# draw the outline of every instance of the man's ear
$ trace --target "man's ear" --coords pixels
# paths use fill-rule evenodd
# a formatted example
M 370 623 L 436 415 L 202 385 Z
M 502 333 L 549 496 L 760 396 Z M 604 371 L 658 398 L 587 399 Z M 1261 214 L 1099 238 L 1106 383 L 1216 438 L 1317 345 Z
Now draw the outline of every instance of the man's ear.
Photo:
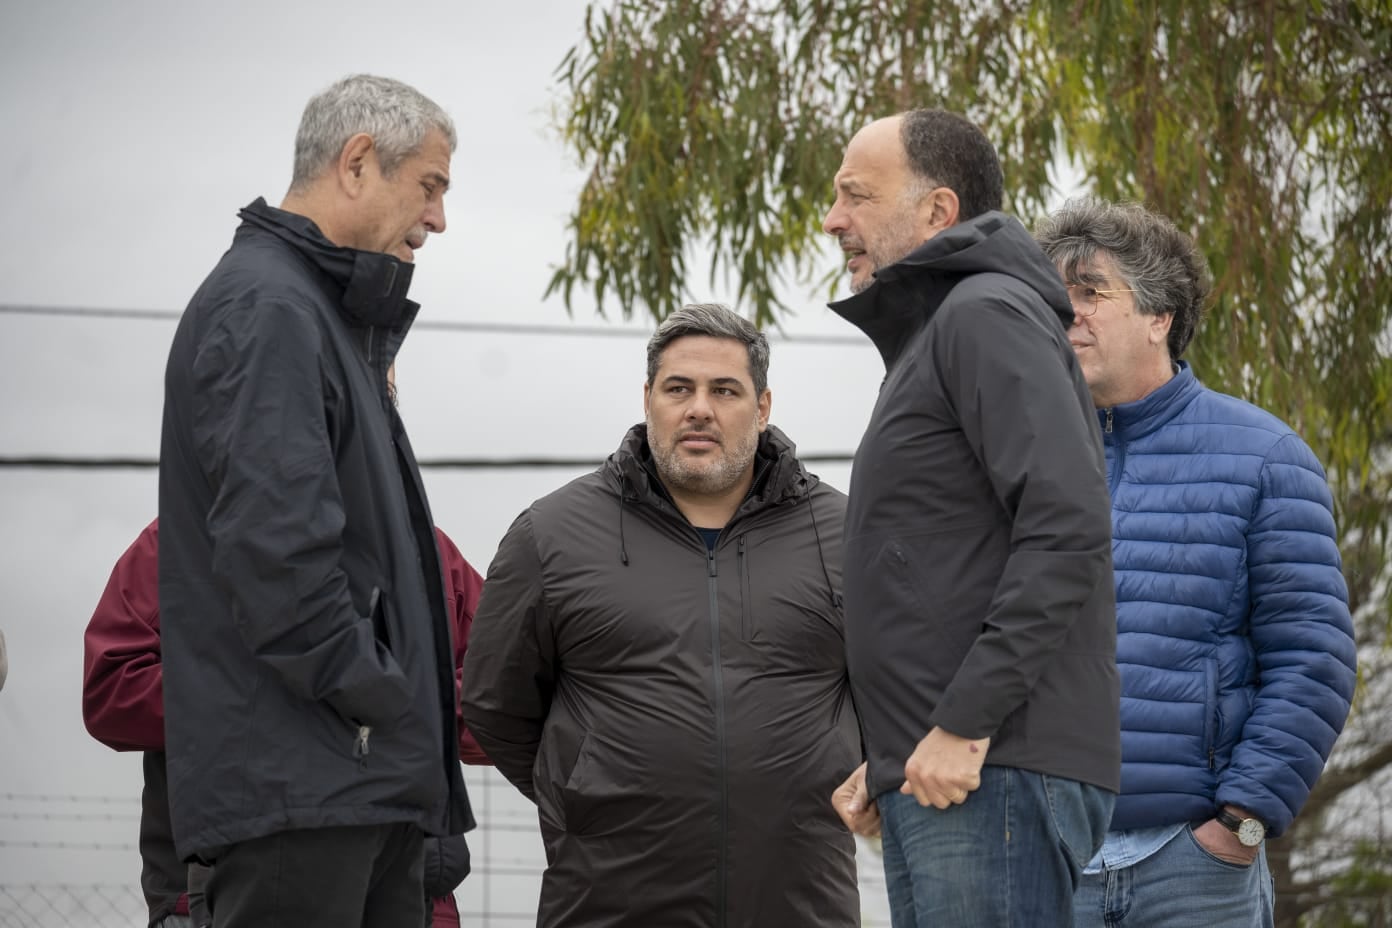
M 643 385 L 643 405 L 645 419 L 649 413 L 651 388 L 651 384 L 645 381 Z
M 366 133 L 358 133 L 350 138 L 344 145 L 335 166 L 338 180 L 341 187 L 352 197 L 358 197 L 365 188 L 369 173 L 378 170 L 374 139 Z
M 1174 320 L 1174 312 L 1168 312 L 1150 317 L 1148 336 L 1151 343 L 1157 345 L 1165 344 L 1168 340 L 1168 336 Z
M 960 222 L 960 204 L 957 194 L 950 187 L 938 186 L 927 194 L 920 205 L 919 214 L 921 219 L 927 226 L 930 235 L 934 235 Z
M 758 429 L 761 433 L 766 430 L 768 424 L 771 408 L 771 391 L 766 388 L 763 392 L 758 401 Z

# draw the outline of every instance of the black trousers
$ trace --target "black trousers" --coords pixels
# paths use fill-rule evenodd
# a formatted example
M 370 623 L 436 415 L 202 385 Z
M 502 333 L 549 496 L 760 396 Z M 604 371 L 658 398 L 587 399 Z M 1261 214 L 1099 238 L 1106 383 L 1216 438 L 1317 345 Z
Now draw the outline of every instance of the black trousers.
M 206 887 L 206 902 L 217 928 L 393 928 L 421 926 L 425 919 L 423 879 L 423 834 L 416 825 L 395 824 L 325 828 L 283 832 L 234 845 L 215 860 Z

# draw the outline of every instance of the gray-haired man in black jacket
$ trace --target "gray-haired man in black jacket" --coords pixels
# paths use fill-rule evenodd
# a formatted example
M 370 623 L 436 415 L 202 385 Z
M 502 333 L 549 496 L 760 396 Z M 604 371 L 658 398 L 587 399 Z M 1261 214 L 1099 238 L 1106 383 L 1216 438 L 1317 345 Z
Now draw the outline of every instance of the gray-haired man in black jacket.
M 205 894 L 219 928 L 281 924 L 334 927 L 420 925 L 423 921 L 422 834 L 458 834 L 474 825 L 457 760 L 452 639 L 432 518 L 410 443 L 388 393 L 388 370 L 420 307 L 406 299 L 416 249 L 445 227 L 443 203 L 455 141 L 453 124 L 439 106 L 401 82 L 361 74 L 338 82 L 308 102 L 296 139 L 293 183 L 278 210 L 259 199 L 244 209 L 231 247 L 191 300 L 175 335 L 167 364 L 159 489 L 159 597 L 162 619 L 168 781 L 174 842 L 180 858 L 214 864 Z

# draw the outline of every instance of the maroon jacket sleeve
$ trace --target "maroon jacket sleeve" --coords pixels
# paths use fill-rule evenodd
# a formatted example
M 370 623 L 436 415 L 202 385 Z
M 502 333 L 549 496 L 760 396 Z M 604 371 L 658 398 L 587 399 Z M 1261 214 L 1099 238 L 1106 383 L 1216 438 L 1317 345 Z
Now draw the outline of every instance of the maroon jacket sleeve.
M 164 749 L 164 722 L 158 600 L 157 522 L 150 523 L 117 562 L 84 635 L 83 714 L 88 733 L 106 745 L 120 751 L 159 751 Z
M 462 684 L 462 667 L 467 650 L 469 634 L 481 592 L 483 580 L 474 568 L 468 563 L 448 536 L 437 527 L 436 531 L 449 606 L 454 620 L 454 663 L 456 674 L 456 709 L 459 738 L 460 758 L 463 763 L 475 765 L 491 765 L 490 761 L 465 725 L 459 704 L 458 692 Z

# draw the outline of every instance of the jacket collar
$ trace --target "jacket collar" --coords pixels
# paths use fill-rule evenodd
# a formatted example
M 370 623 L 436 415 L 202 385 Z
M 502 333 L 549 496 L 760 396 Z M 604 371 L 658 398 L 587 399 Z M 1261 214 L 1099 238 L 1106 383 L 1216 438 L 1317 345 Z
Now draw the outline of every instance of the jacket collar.
M 954 287 L 966 277 L 985 272 L 1000 273 L 1019 279 L 1040 295 L 1067 328 L 1073 322 L 1073 311 L 1057 271 L 1018 220 L 999 211 L 990 211 L 942 231 L 893 264 L 879 270 L 868 288 L 848 299 L 830 304 L 831 309 L 868 334 L 890 369 L 914 335 L 926 325 Z
M 1097 410 L 1100 423 L 1105 435 L 1115 440 L 1129 441 L 1154 432 L 1180 413 L 1202 388 L 1187 362 L 1179 361 L 1174 376 L 1162 386 L 1139 400 Z
M 892 367 L 913 335 L 931 318 L 951 286 L 932 287 L 930 293 L 924 294 L 902 280 L 876 280 L 866 289 L 844 300 L 828 304 L 830 309 L 866 334 L 879 352 L 887 370 Z
M 403 337 L 419 309 L 419 305 L 406 298 L 415 266 L 384 253 L 366 251 L 338 246 L 329 241 L 313 221 L 301 215 L 269 206 L 263 198 L 258 198 L 238 213 L 245 225 L 261 229 L 286 242 L 342 289 L 340 309 L 349 322 L 356 325 L 400 329 Z

